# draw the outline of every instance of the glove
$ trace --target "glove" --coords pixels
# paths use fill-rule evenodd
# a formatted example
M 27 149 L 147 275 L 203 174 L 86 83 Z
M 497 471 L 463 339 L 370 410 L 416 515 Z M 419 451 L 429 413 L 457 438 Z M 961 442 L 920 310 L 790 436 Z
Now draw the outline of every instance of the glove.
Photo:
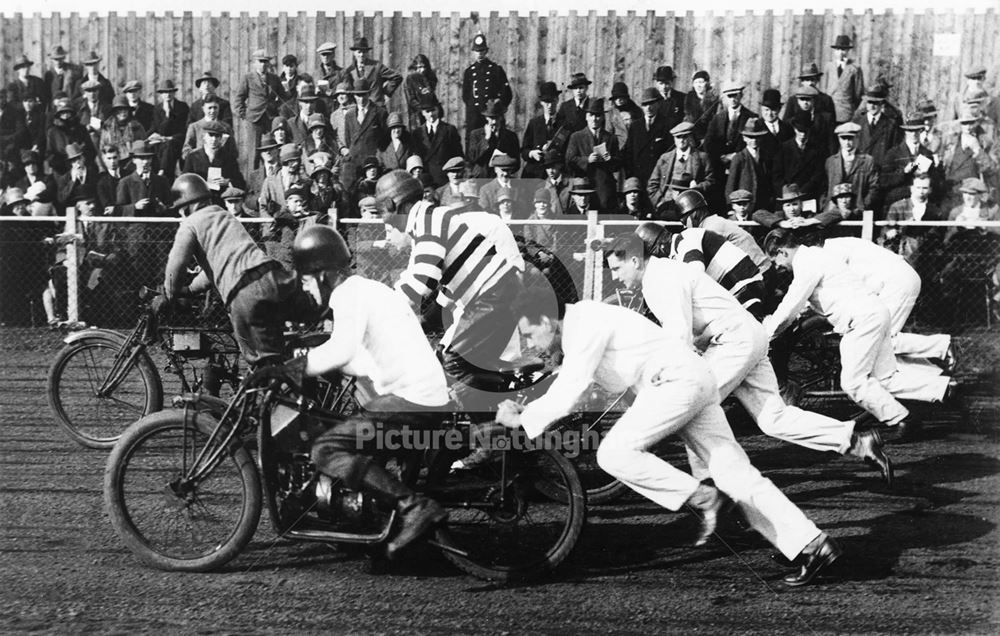
M 249 373 L 245 381 L 245 386 L 261 386 L 272 381 L 278 381 L 287 384 L 296 391 L 300 391 L 305 378 L 306 364 L 306 355 L 296 357 L 284 364 L 262 366 Z

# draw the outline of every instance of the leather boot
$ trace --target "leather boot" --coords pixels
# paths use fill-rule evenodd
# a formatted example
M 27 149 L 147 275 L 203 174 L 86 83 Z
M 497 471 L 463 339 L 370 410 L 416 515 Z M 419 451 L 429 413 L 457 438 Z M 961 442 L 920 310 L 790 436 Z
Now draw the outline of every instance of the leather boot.
M 842 553 L 842 549 L 827 535 L 823 533 L 807 546 L 800 556 L 803 560 L 800 571 L 785 576 L 783 580 L 786 585 L 793 587 L 806 585 L 810 582 L 824 569 L 830 566 Z
M 435 501 L 427 497 L 412 494 L 399 502 L 397 509 L 400 515 L 400 528 L 398 534 L 386 545 L 386 554 L 389 559 L 395 558 L 400 551 L 415 540 L 419 538 L 436 525 L 444 521 L 448 515 L 447 511 Z
M 868 431 L 855 432 L 852 437 L 852 443 L 849 453 L 855 456 L 877 465 L 888 487 L 892 488 L 894 475 L 891 461 L 883 449 L 884 444 L 880 433 L 876 430 L 866 430 Z
M 686 503 L 701 520 L 701 527 L 694 543 L 695 546 L 703 546 L 714 533 L 718 522 L 719 515 L 724 503 L 721 495 L 717 488 L 701 482 L 689 498 Z

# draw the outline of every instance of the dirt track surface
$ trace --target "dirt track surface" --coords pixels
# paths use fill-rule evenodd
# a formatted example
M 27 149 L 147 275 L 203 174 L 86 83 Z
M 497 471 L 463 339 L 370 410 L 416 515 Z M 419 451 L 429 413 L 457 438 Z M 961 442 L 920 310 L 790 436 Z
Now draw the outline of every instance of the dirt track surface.
M 0 633 L 238 633 L 242 634 L 359 633 L 790 633 L 997 633 L 1000 629 L 1000 533 L 997 529 L 1000 494 L 1000 440 L 996 398 L 977 398 L 969 423 L 957 424 L 953 413 L 939 412 L 928 422 L 923 440 L 890 448 L 897 467 L 897 487 L 890 494 L 862 463 L 780 444 L 752 431 L 740 434 L 753 462 L 844 547 L 845 555 L 824 582 L 792 591 L 778 580 L 789 569 L 762 540 L 739 537 L 701 549 L 687 547 L 696 526 L 687 514 L 674 514 L 633 496 L 614 506 L 591 509 L 584 535 L 571 559 L 551 578 L 527 586 L 499 587 L 460 574 L 429 547 L 383 573 L 370 573 L 367 559 L 353 550 L 277 539 L 265 520 L 247 551 L 221 572 L 197 575 L 159 572 L 140 565 L 118 540 L 102 508 L 101 484 L 106 452 L 78 448 L 55 425 L 45 401 L 45 372 L 60 342 L 48 333 L 0 331 L 0 416 L 6 436 L 0 455 Z

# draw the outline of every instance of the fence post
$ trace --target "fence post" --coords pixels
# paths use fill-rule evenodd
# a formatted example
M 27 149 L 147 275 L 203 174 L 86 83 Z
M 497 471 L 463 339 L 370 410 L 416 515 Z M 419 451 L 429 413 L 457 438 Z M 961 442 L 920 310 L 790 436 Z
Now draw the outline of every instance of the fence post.
M 78 231 L 77 209 L 75 205 L 69 205 L 66 210 L 66 223 L 64 232 L 69 240 L 66 244 L 66 258 L 65 265 L 67 273 L 67 319 L 69 323 L 79 322 L 79 288 L 78 249 L 77 243 Z
M 870 209 L 865 209 L 862 214 L 862 234 L 861 238 L 867 241 L 874 241 L 874 211 Z
M 587 227 L 584 256 L 584 281 L 581 299 L 595 299 L 595 285 L 600 285 L 595 266 L 595 262 L 598 258 L 599 242 L 602 238 L 602 227 L 597 224 L 597 212 L 589 209 L 587 217 Z

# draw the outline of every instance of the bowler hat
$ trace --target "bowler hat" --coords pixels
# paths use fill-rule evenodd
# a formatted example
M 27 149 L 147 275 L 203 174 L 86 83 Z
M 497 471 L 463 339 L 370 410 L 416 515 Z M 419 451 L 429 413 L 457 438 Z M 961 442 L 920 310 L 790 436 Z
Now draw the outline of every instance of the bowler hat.
M 625 180 L 622 192 L 626 194 L 630 192 L 637 191 L 642 191 L 643 189 L 642 185 L 639 179 L 635 177 L 630 177 Z
M 593 83 L 588 79 L 584 73 L 575 73 L 571 75 L 571 79 L 567 86 L 567 88 L 571 89 L 582 86 L 588 86 Z
M 68 143 L 65 148 L 66 159 L 70 161 L 84 154 L 84 148 L 82 144 L 74 143 Z
M 602 115 L 602 117 L 605 113 L 604 98 L 590 99 L 585 112 L 589 114 Z
M 843 182 L 845 183 L 836 184 L 833 189 L 832 194 L 832 198 L 837 198 L 843 196 L 853 196 L 853 185 L 849 182 Z
M 640 100 L 640 104 L 644 105 L 660 101 L 663 99 L 661 94 L 656 88 L 648 87 L 643 89 Z
M 286 54 L 282 59 L 282 65 L 287 66 L 298 66 L 298 61 L 295 55 L 291 54 Z
M 217 88 L 220 84 L 220 80 L 213 75 L 210 71 L 204 71 L 202 75 L 196 79 L 194 83 L 196 87 L 199 87 L 201 83 L 206 81 L 210 83 Z
M 323 115 L 319 113 L 314 113 L 309 116 L 307 122 L 307 129 L 311 131 L 312 129 L 317 128 L 326 128 L 327 123 Z
M 800 80 L 804 79 L 817 78 L 821 77 L 823 73 L 815 62 L 811 62 L 804 65 L 800 74 L 798 77 Z
M 778 202 L 786 202 L 798 200 L 804 197 L 798 185 L 793 183 L 783 186 L 781 196 L 774 199 Z
M 673 136 L 678 137 L 693 134 L 695 127 L 693 123 L 685 121 L 683 121 L 671 128 L 669 132 Z
M 747 120 L 743 128 L 740 132 L 741 135 L 748 137 L 759 137 L 768 134 L 768 131 L 762 119 L 755 117 Z
M 122 87 L 122 92 L 125 93 L 137 91 L 141 90 L 143 86 L 141 81 L 137 80 L 128 80 Z
M 459 156 L 455 156 L 447 160 L 442 168 L 442 172 L 462 171 L 465 167 L 465 163 L 463 158 Z
M 226 126 L 221 122 L 217 120 L 203 122 L 201 128 L 203 133 L 209 133 L 219 135 L 223 135 L 229 132 Z
M 286 143 L 281 146 L 279 160 L 282 164 L 296 160 L 301 160 L 301 152 L 298 146 L 293 143 Z
M 592 194 L 596 191 L 590 179 L 586 177 L 578 177 L 572 179 L 570 185 L 570 193 L 583 195 L 588 194 Z
M 499 153 L 490 158 L 489 167 L 513 169 L 516 170 L 519 166 L 519 162 L 518 158 L 512 156 L 504 153 Z
M 362 36 L 363 37 L 357 37 L 354 42 L 350 48 L 353 51 L 357 50 L 366 51 L 372 48 L 369 44 L 367 38 Z
M 366 79 L 360 79 L 354 83 L 354 88 L 349 92 L 354 95 L 365 95 L 370 93 L 372 89 L 371 83 Z
M 972 177 L 974 178 L 969 178 L 963 179 L 959 190 L 963 193 L 978 194 L 984 194 L 988 192 L 988 188 L 982 179 Z
M 262 134 L 259 144 L 256 149 L 258 152 L 262 152 L 274 149 L 279 147 L 274 138 L 274 135 L 270 132 Z
M 253 60 L 259 61 L 261 60 L 268 61 L 271 59 L 271 55 L 263 48 L 259 48 L 254 50 L 251 56 Z
M 915 131 L 923 129 L 924 125 L 924 117 L 922 113 L 916 111 L 912 111 L 907 113 L 904 120 L 900 125 L 901 130 Z
M 434 94 L 428 93 L 420 96 L 418 107 L 420 111 L 429 110 L 437 110 L 440 106 L 440 102 Z
M 24 54 L 15 59 L 13 67 L 15 71 L 21 68 L 28 67 L 32 66 L 34 63 Z
M 729 80 L 723 84 L 721 91 L 724 94 L 735 93 L 744 91 L 744 84 L 736 80 Z
M 841 137 L 852 137 L 857 136 L 860 132 L 861 126 L 853 122 L 846 122 L 836 127 L 834 131 L 836 136 Z
M 750 191 L 743 189 L 739 189 L 729 193 L 728 199 L 730 203 L 748 203 L 754 198 Z
M 852 40 L 849 36 L 845 34 L 837 35 L 834 42 L 831 46 L 831 48 L 838 49 L 849 49 L 853 48 Z
M 474 199 L 478 200 L 479 194 L 479 185 L 477 181 L 472 179 L 468 179 L 460 184 L 459 188 L 459 192 L 462 197 L 466 199 Z
M 411 172 L 415 168 L 419 167 L 424 169 L 424 164 L 421 157 L 418 155 L 412 155 L 407 158 L 405 168 L 407 172 Z
M 614 82 L 611 92 L 611 99 L 623 98 L 627 98 L 626 99 L 630 97 L 629 91 L 627 85 L 623 82 Z
M 321 54 L 331 53 L 335 52 L 337 46 L 335 43 L 327 41 L 321 44 L 316 50 L 317 53 Z
M 977 79 L 981 80 L 985 78 L 987 71 L 984 66 L 977 66 L 964 73 L 965 77 L 969 79 Z
M 164 80 L 157 86 L 156 91 L 158 93 L 165 93 L 176 92 L 178 89 L 171 79 Z
M 472 47 L 472 51 L 488 51 L 488 45 L 484 34 L 480 32 L 475 35 L 473 40 Z
M 389 113 L 386 123 L 386 128 L 390 129 L 398 127 L 405 127 L 402 116 L 399 112 L 394 111 L 394 112 Z
M 127 98 L 122 94 L 120 94 L 115 96 L 112 103 L 112 111 L 121 109 L 131 110 L 131 106 L 129 104 Z
M 499 118 L 503 116 L 505 112 L 505 108 L 499 100 L 493 99 L 488 101 L 485 107 L 483 108 L 482 113 L 484 117 Z
M 770 87 L 763 92 L 760 102 L 761 105 L 766 106 L 774 110 L 779 110 L 782 104 L 780 91 Z
M 56 45 L 52 50 L 49 55 L 50 59 L 60 60 L 66 58 L 68 54 L 66 50 L 60 45 Z
M 675 78 L 674 72 L 671 66 L 666 65 L 664 66 L 660 66 L 656 69 L 653 80 L 667 82 L 672 82 Z
M 806 85 L 801 85 L 796 89 L 795 94 L 796 98 L 805 99 L 815 99 L 819 95 L 819 91 L 814 87 Z
M 548 81 L 542 83 L 539 90 L 539 101 L 546 102 L 554 102 L 558 100 L 560 92 L 555 82 Z M 626 97 L 627 95 L 627 89 L 626 91 Z
M 98 63 L 102 61 L 102 57 L 95 52 L 96 51 L 91 51 L 86 59 L 84 59 L 80 64 L 87 65 L 93 65 Z
M 311 84 L 307 84 L 298 91 L 297 100 L 303 102 L 311 102 L 315 101 L 319 98 L 316 94 L 315 89 Z
M 239 199 L 243 199 L 246 193 L 242 190 L 231 185 L 224 191 L 223 191 L 220 197 L 223 200 Z

